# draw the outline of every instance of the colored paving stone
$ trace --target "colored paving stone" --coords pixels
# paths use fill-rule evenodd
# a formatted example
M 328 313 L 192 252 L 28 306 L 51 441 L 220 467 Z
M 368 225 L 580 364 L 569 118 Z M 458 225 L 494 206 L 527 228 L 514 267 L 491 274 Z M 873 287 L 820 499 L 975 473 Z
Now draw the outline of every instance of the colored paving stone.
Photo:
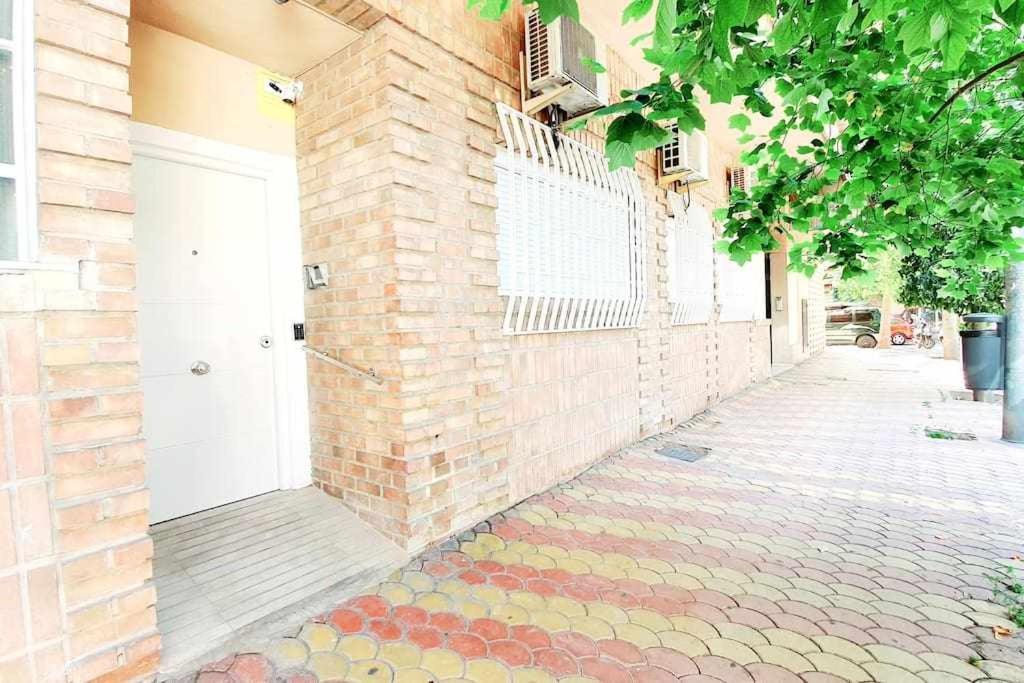
M 633 444 L 570 482 L 532 498 L 429 552 L 379 586 L 339 605 L 325 605 L 321 616 L 271 642 L 260 652 L 241 652 L 203 667 L 192 681 L 393 681 L 399 683 L 480 682 L 779 683 L 1024 681 L 1023 641 L 990 592 L 990 576 L 1022 553 L 1024 487 L 1017 463 L 992 437 L 998 433 L 999 410 L 990 405 L 947 401 L 919 370 L 928 358 L 907 353 L 833 353 L 761 385 L 666 435 Z M 671 443 L 709 448 L 709 456 L 693 464 L 660 457 L 655 450 Z M 978 442 L 936 441 L 923 435 L 922 424 L 976 433 Z M 994 640 L 992 627 L 1011 628 L 1012 639 Z

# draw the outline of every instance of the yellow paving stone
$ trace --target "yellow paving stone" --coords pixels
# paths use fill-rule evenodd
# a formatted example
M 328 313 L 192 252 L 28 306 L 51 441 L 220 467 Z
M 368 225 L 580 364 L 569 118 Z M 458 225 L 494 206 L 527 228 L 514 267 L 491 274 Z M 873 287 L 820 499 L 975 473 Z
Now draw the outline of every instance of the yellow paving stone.
M 989 627 L 999 626 L 1014 631 L 1018 628 L 1015 624 L 1002 616 L 993 614 L 986 612 L 976 612 L 970 611 L 964 613 L 963 616 L 971 620 L 980 626 Z
M 792 672 L 797 674 L 809 671 L 814 671 L 815 668 L 809 660 L 801 654 L 787 648 L 774 645 L 760 645 L 753 648 L 762 661 L 766 663 L 782 667 Z
M 569 621 L 571 630 L 580 632 L 590 637 L 595 640 L 614 637 L 614 632 L 609 624 L 597 618 L 589 616 L 578 616 L 569 617 Z
M 553 528 L 565 530 L 570 531 L 575 530 L 575 525 L 567 520 L 559 519 L 551 519 L 547 521 L 547 526 Z
M 393 605 L 406 605 L 411 603 L 415 595 L 413 591 L 410 587 L 400 583 L 388 582 L 380 585 L 376 593 L 384 598 Z
M 751 580 L 755 583 L 763 584 L 781 590 L 789 589 L 793 587 L 791 583 L 785 578 L 768 573 L 762 572 L 755 572 L 750 575 Z
M 335 629 L 325 624 L 307 623 L 302 628 L 298 636 L 309 648 L 312 652 L 334 650 L 337 644 L 339 636 Z
M 822 596 L 832 595 L 837 592 L 827 585 L 819 581 L 802 577 L 792 577 L 790 580 L 795 588 L 810 592 Z
M 607 563 L 601 563 L 592 565 L 592 573 L 596 575 L 605 577 L 613 580 L 627 578 L 625 571 L 623 568 Z
M 598 526 L 585 521 L 580 521 L 575 523 L 576 529 L 584 532 L 594 534 L 598 534 L 602 532 L 602 529 Z
M 905 650 L 888 645 L 871 643 L 864 647 L 879 663 L 890 664 L 911 672 L 923 671 L 932 668 L 922 659 Z
M 835 593 L 845 596 L 857 599 L 870 604 L 870 603 L 879 599 L 874 593 L 865 589 L 849 584 L 839 583 L 833 586 Z
M 559 683 L 601 683 L 594 678 L 583 676 L 573 676 L 559 679 L 558 680 Z
M 787 629 L 775 628 L 767 628 L 759 631 L 767 640 L 769 644 L 790 649 L 801 654 L 812 652 L 820 651 L 819 646 L 810 639 L 800 634 Z
M 351 660 L 355 661 L 357 660 L 370 659 L 376 656 L 378 649 L 378 644 L 376 640 L 365 636 L 358 635 L 342 637 L 335 648 L 336 652 L 346 655 Z
M 446 649 L 433 649 L 424 651 L 420 667 L 429 671 L 440 679 L 454 678 L 461 677 L 465 671 L 465 663 L 462 657 L 454 651 Z
M 946 672 L 936 671 L 926 671 L 915 674 L 927 683 L 968 683 L 969 679 L 962 678 Z
M 1000 615 L 1005 614 L 1005 607 L 988 601 L 973 599 L 963 600 L 962 603 L 968 609 L 964 611 L 974 611 Z M 924 600 L 929 604 L 938 607 L 955 611 L 951 607 L 936 603 L 931 600 Z M 929 596 L 935 598 L 941 596 Z
M 711 624 L 698 618 L 684 615 L 680 615 L 671 617 L 671 622 L 675 631 L 686 633 L 705 641 L 720 637 L 718 630 Z
M 691 563 L 685 563 L 681 562 L 674 564 L 675 568 L 678 573 L 685 574 L 701 580 L 711 578 L 713 576 L 707 568 Z
M 612 604 L 599 602 L 589 602 L 584 604 L 588 615 L 598 618 L 609 624 L 626 623 L 631 620 L 626 611 Z
M 632 609 L 627 612 L 630 622 L 642 626 L 655 633 L 664 630 L 669 630 L 673 628 L 672 623 L 665 617 L 659 613 L 652 610 L 644 609 Z
M 725 550 L 733 550 L 732 542 L 709 536 L 705 534 L 698 537 L 701 544 Z
M 309 654 L 309 650 L 304 642 L 296 638 L 282 638 L 272 642 L 264 653 L 279 669 L 296 668 L 305 663 Z
M 522 541 L 513 541 L 507 545 L 507 550 L 523 555 L 536 553 L 536 546 Z
M 551 633 L 570 629 L 570 623 L 568 618 L 560 613 L 549 610 L 532 610 L 530 613 L 530 623 Z
M 635 532 L 637 538 L 655 541 L 665 540 L 672 537 L 662 531 L 651 529 L 642 529 Z
M 397 671 L 394 678 L 395 683 L 436 683 L 436 679 L 435 675 L 427 670 L 417 668 L 415 669 L 405 669 Z
M 810 661 L 817 671 L 829 674 L 841 679 L 855 683 L 871 680 L 871 676 L 865 669 L 849 660 L 834 654 L 824 653 L 809 653 L 804 656 Z
M 483 559 L 488 555 L 489 551 L 486 547 L 481 544 L 474 542 L 463 542 L 460 546 L 460 551 L 475 560 L 479 560 Z
M 528 611 L 519 605 L 511 604 L 504 604 L 493 607 L 491 611 L 491 618 L 509 625 L 529 624 L 529 615 Z
M 753 649 L 746 645 L 738 641 L 724 638 L 715 638 L 704 642 L 711 654 L 728 659 L 742 665 L 750 664 L 761 661 L 759 657 Z
M 703 583 L 698 579 L 690 575 L 682 573 L 675 573 L 662 575 L 663 580 L 667 584 L 676 586 L 690 590 L 698 590 L 703 588 Z
M 665 631 L 657 634 L 663 647 L 677 651 L 690 657 L 695 657 L 710 654 L 709 650 L 702 640 L 692 635 L 678 631 Z
M 740 537 L 736 533 L 728 530 L 716 528 L 707 528 L 707 534 L 724 540 L 733 541 L 738 539 Z
M 398 642 L 390 642 L 386 643 L 382 643 L 377 657 L 389 663 L 394 669 L 411 668 L 419 666 L 421 659 L 421 650 L 417 647 L 410 644 Z
M 658 573 L 646 568 L 636 567 L 638 568 L 627 568 L 624 570 L 628 578 L 641 581 L 648 584 L 655 584 L 664 583 L 664 578 Z
M 928 663 L 931 669 L 935 671 L 951 674 L 969 680 L 974 680 L 986 676 L 980 669 L 959 658 L 940 653 L 926 652 L 919 655 L 921 659 Z
M 429 612 L 450 611 L 453 606 L 453 600 L 450 596 L 437 592 L 430 592 L 419 596 L 413 604 Z
M 465 677 L 468 679 L 477 683 L 506 683 L 511 681 L 511 673 L 508 668 L 501 663 L 495 660 L 485 659 L 476 659 L 467 663 Z
M 877 613 L 877 609 L 872 605 L 863 601 L 851 597 L 839 595 L 829 596 L 828 600 L 832 605 L 853 611 L 866 616 L 872 614 Z
M 491 555 L 491 559 L 496 562 L 508 565 L 522 564 L 522 554 L 512 550 L 506 549 L 493 552 Z
M 630 557 L 620 553 L 605 553 L 603 558 L 606 563 L 619 567 L 623 569 L 630 568 L 634 568 L 638 567 L 636 560 Z
M 916 597 L 908 594 L 901 591 L 883 588 L 879 588 L 872 591 L 877 595 L 879 599 L 900 604 L 913 609 L 924 605 L 925 603 Z
M 843 596 L 832 595 L 828 596 L 822 596 L 796 587 L 781 590 L 789 600 L 801 602 L 821 609 L 833 606 L 830 598 L 842 598 Z M 845 599 L 852 600 L 850 597 Z
M 735 596 L 745 594 L 745 587 L 751 583 L 744 584 L 743 586 L 723 579 L 713 577 L 708 579 L 704 579 L 702 582 L 705 588 L 719 592 L 729 596 Z
M 640 567 L 654 572 L 660 575 L 674 573 L 676 570 L 674 566 L 667 562 L 662 560 L 651 558 L 642 558 L 637 560 Z
M 616 525 L 612 525 L 605 528 L 603 533 L 620 538 L 630 538 L 628 539 L 636 538 L 637 532 L 631 529 Z
M 967 600 L 963 601 L 954 600 L 944 596 L 928 593 L 917 595 L 921 601 L 927 605 L 944 609 L 957 613 L 963 613 L 969 611 L 979 611 L 998 614 L 1000 613 L 998 606 L 982 601 Z M 984 607 L 979 609 L 979 605 Z
M 768 554 L 768 550 L 762 545 L 749 541 L 740 540 L 732 542 L 737 549 L 752 553 L 758 556 Z
M 735 584 L 751 583 L 751 579 L 747 574 L 725 567 L 712 567 L 707 569 L 713 578 L 722 579 L 729 581 Z
M 546 671 L 542 669 L 533 667 L 516 668 L 512 672 L 512 677 L 513 683 L 555 683 L 555 679 Z
M 492 607 L 478 600 L 467 598 L 456 598 L 453 602 L 453 609 L 460 614 L 469 619 L 473 619 L 482 618 L 488 616 L 492 609 L 498 608 L 496 606 Z
M 632 643 L 642 650 L 649 647 L 657 647 L 660 643 L 660 639 L 656 633 L 645 627 L 636 624 L 628 623 L 626 624 L 616 624 L 612 627 L 615 637 Z
M 984 660 L 979 663 L 979 668 L 985 672 L 991 679 L 1013 683 L 1024 683 L 1024 669 L 1013 665 L 997 661 L 989 660 Z
M 878 683 L 923 683 L 922 679 L 911 672 L 898 666 L 892 664 L 880 662 L 870 662 L 863 665 L 864 669 L 869 672 Z
M 326 652 L 316 652 L 311 654 L 305 667 L 316 675 L 321 681 L 340 680 L 345 680 L 350 668 L 349 658 L 338 653 Z
M 379 660 L 363 660 L 352 663 L 346 676 L 345 680 L 351 683 L 390 683 L 394 678 L 394 673 L 392 669 L 386 662 Z
M 534 525 L 545 525 L 545 521 L 544 517 L 532 511 L 526 510 L 522 510 L 517 514 L 522 520 Z
M 569 557 L 573 559 L 579 560 L 585 563 L 589 566 L 603 561 L 603 558 L 598 554 L 592 551 L 585 549 L 574 549 L 569 551 Z
M 546 609 L 546 601 L 544 596 L 527 591 L 514 591 L 508 594 L 509 603 L 521 606 L 529 611 L 534 610 L 541 610 Z
M 750 646 L 763 645 L 767 645 L 769 642 L 764 635 L 757 630 L 742 624 L 725 622 L 717 624 L 716 628 L 720 632 L 721 637 L 738 641 Z
M 491 606 L 507 603 L 508 597 L 504 590 L 494 586 L 482 585 L 477 585 L 472 588 L 472 597 L 477 600 Z
M 407 571 L 402 574 L 401 582 L 417 593 L 433 590 L 435 583 L 434 579 L 425 573 L 416 571 Z
M 548 596 L 545 601 L 548 609 L 558 612 L 565 615 L 570 618 L 578 616 L 585 616 L 587 612 L 585 605 L 577 601 L 561 596 Z
M 568 558 L 568 552 L 566 549 L 556 546 L 547 544 L 538 546 L 538 552 L 553 559 Z
M 779 589 L 769 585 L 760 583 L 751 583 L 749 584 L 744 584 L 743 587 L 745 594 L 761 597 L 775 602 L 787 599 L 787 596 Z
M 453 597 L 469 597 L 472 593 L 472 585 L 460 580 L 454 579 L 447 579 L 438 583 L 436 588 L 438 592 L 444 593 Z
M 840 656 L 855 663 L 861 663 L 874 660 L 874 658 L 869 652 L 859 645 L 846 639 L 831 635 L 812 636 L 813 641 L 825 652 Z
M 546 569 L 551 569 L 556 567 L 555 561 L 551 558 L 536 552 L 534 553 L 524 553 L 522 559 L 522 564 L 541 570 Z
M 915 622 L 924 619 L 923 615 L 917 610 L 906 606 L 902 604 L 883 600 L 876 600 L 870 604 L 880 613 L 894 616 L 902 618 L 912 622 Z
M 584 574 L 589 573 L 591 567 L 581 560 L 569 557 L 555 559 L 556 567 L 574 574 Z

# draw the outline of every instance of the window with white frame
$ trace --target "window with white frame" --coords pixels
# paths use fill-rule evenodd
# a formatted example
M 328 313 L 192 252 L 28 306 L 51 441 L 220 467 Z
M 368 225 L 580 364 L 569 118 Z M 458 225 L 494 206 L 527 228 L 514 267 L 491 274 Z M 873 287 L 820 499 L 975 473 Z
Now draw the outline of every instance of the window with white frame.
M 34 250 L 34 142 L 32 28 L 31 0 L 0 0 L 0 261 L 23 261 L 32 258 Z
M 712 222 L 706 209 L 696 204 L 685 206 L 681 196 L 669 191 L 668 196 L 673 216 L 668 223 L 668 277 L 669 301 L 672 306 L 672 324 L 677 325 L 705 323 L 710 319 L 714 303 L 714 255 L 713 246 L 714 238 Z
M 498 104 L 499 120 L 506 144 L 496 155 L 499 292 L 507 301 L 503 329 L 510 334 L 625 328 L 638 325 L 645 304 L 645 206 L 638 178 L 631 168 L 609 172 L 605 156 L 506 106 Z
M 766 311 L 765 288 L 765 258 L 763 253 L 756 254 L 747 263 L 740 265 L 730 258 L 728 254 L 723 253 L 719 255 L 720 271 L 720 322 L 749 321 L 763 319 Z

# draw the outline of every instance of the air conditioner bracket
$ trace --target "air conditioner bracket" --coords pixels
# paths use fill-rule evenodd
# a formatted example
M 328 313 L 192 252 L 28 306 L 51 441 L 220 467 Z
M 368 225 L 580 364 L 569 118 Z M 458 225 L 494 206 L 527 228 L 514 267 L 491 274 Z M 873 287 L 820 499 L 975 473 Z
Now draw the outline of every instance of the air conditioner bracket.
M 570 90 L 571 85 L 564 85 L 555 89 L 527 99 L 523 103 L 523 113 L 528 116 L 532 116 L 554 103 L 561 97 Z

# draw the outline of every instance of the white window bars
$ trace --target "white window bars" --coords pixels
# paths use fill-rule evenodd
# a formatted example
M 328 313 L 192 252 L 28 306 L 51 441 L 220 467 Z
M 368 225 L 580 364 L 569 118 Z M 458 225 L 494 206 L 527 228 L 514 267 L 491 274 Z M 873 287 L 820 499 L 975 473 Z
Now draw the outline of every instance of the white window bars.
M 646 236 L 645 205 L 638 177 L 630 168 L 609 172 L 605 155 L 565 136 L 554 134 L 548 127 L 504 105 L 497 104 L 498 116 L 505 143 L 496 156 L 499 275 L 499 294 L 506 298 L 504 333 L 519 334 L 625 328 L 638 326 L 646 299 Z
M 673 217 L 668 222 L 668 277 L 669 301 L 672 306 L 672 325 L 679 325 L 706 323 L 710 319 L 714 303 L 714 240 L 713 227 L 707 210 L 695 203 L 685 208 L 681 196 L 669 191 L 668 195 Z
M 731 259 L 727 253 L 719 254 L 720 264 L 720 299 L 721 303 L 720 322 L 749 321 L 763 319 L 766 313 L 765 284 L 765 257 L 763 253 L 756 254 L 747 263 L 740 265 Z

